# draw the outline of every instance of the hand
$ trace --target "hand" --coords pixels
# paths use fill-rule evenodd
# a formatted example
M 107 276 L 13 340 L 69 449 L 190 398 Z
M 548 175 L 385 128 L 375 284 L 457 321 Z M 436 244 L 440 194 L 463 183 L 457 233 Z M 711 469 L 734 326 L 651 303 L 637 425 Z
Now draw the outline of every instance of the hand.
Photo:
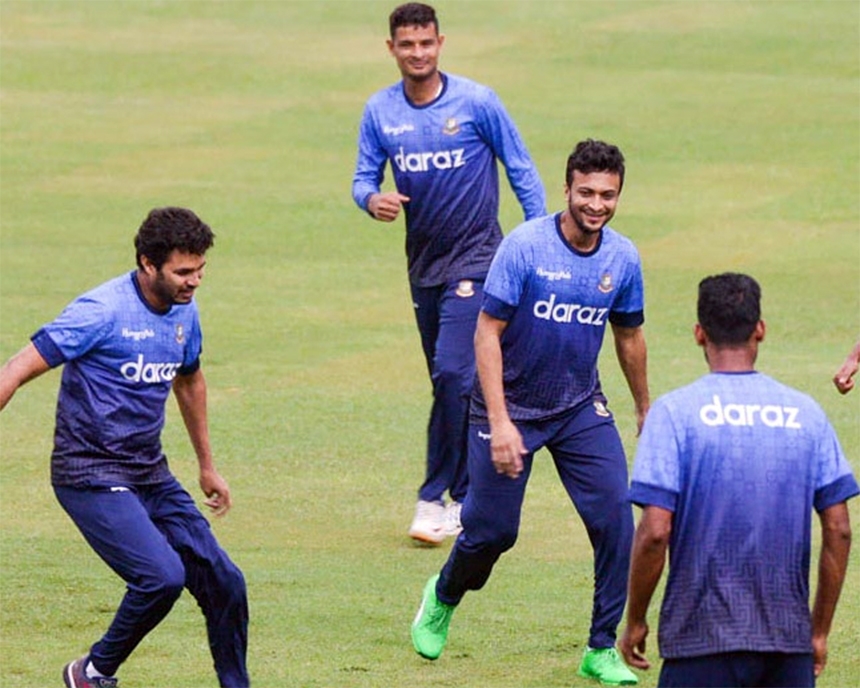
M 838 391 L 842 394 L 847 394 L 855 385 L 853 377 L 858 369 L 858 362 L 851 357 L 849 357 L 835 375 L 833 381 Z
M 650 668 L 650 662 L 645 658 L 646 644 L 646 639 L 649 632 L 649 628 L 647 622 L 632 624 L 628 622 L 621 639 L 619 643 L 619 649 L 626 663 L 631 666 L 639 669 L 646 670 Z
M 225 480 L 213 469 L 205 471 L 201 471 L 199 482 L 201 489 L 207 498 L 203 503 L 211 509 L 216 517 L 220 517 L 224 515 L 228 512 L 232 505 L 229 487 Z
M 409 202 L 410 198 L 397 192 L 385 192 L 371 195 L 368 201 L 368 211 L 375 219 L 386 222 L 392 222 L 398 217 L 403 203 Z
M 814 665 L 814 673 L 815 677 L 820 676 L 824 669 L 827 661 L 828 650 L 827 649 L 827 640 L 826 636 L 813 636 L 812 641 Z
M 491 426 L 491 441 L 492 461 L 497 473 L 506 475 L 515 480 L 523 472 L 523 465 L 522 456 L 529 452 L 524 445 L 520 432 L 510 420 Z

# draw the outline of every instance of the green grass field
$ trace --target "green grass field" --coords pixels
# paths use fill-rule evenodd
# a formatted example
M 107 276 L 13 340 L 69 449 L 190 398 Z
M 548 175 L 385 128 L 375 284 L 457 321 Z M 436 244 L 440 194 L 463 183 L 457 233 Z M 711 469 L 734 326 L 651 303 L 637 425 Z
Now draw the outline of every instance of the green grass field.
M 398 78 L 384 44 L 391 2 L 205 1 L 1 1 L 0 8 L 0 356 L 4 361 L 75 295 L 133 266 L 132 236 L 151 206 L 183 204 L 196 210 L 218 233 L 199 300 L 203 317 L 211 428 L 220 468 L 234 490 L 235 510 L 213 527 L 248 579 L 252 619 L 249 663 L 256 686 L 521 688 L 586 685 L 574 675 L 587 634 L 591 592 L 591 548 L 546 456 L 537 462 L 525 504 L 520 542 L 500 562 L 485 591 L 468 596 L 454 618 L 448 649 L 435 664 L 414 656 L 407 632 L 424 582 L 443 562 L 449 549 L 414 549 L 405 535 L 422 471 L 424 436 L 430 393 L 406 287 L 402 224 L 375 223 L 354 207 L 350 195 L 358 119 L 367 96 Z M 561 208 L 564 162 L 575 141 L 590 136 L 617 142 L 628 158 L 628 177 L 614 227 L 636 240 L 644 260 L 651 389 L 654 397 L 706 371 L 692 337 L 696 284 L 704 275 L 727 270 L 750 272 L 762 282 L 768 334 L 758 367 L 816 397 L 831 417 L 853 466 L 860 473 L 860 390 L 841 398 L 829 380 L 860 332 L 860 7 L 855 1 L 438 2 L 446 42 L 441 67 L 493 85 L 516 120 L 544 178 L 551 209 Z M 57 375 L 55 371 L 22 389 L 0 418 L 0 686 L 60 685 L 60 668 L 100 637 L 123 593 L 122 584 L 91 552 L 53 498 L 48 475 Z M 185 594 L 169 617 L 146 639 L 120 672 L 123 688 L 215 686 L 201 614 Z M 819 686 L 848 686 L 860 676 L 860 562 L 855 552 L 831 640 L 830 662 Z M 601 373 L 628 450 L 635 450 L 632 404 L 609 345 Z M 172 402 L 164 441 L 174 472 L 197 495 L 195 461 Z M 518 206 L 506 187 L 501 214 L 506 231 L 520 221 Z M 860 533 L 860 501 L 852 505 L 855 533 Z M 655 686 L 656 668 L 640 684 Z

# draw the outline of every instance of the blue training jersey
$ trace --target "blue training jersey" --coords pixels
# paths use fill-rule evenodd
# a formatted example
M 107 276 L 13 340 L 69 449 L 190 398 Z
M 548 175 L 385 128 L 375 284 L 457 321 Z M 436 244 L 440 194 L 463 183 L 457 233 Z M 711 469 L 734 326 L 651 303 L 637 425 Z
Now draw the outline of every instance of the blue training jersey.
M 537 171 L 514 124 L 496 94 L 487 87 L 461 77 L 442 74 L 443 90 L 437 99 L 419 107 L 408 101 L 401 81 L 373 95 L 366 104 L 359 130 L 358 155 L 352 190 L 354 201 L 366 211 L 369 196 L 380 191 L 386 165 L 389 161 L 397 190 L 412 199 L 404 205 L 406 224 L 406 252 L 410 282 L 419 287 L 435 286 L 466 278 L 483 278 L 503 235 L 498 221 L 499 185 L 496 159 L 501 161 L 527 219 L 545 214 L 545 193 Z
M 525 222 L 505 237 L 492 264 L 484 286 L 483 310 L 489 315 L 508 323 L 501 337 L 505 398 L 511 419 L 521 421 L 546 419 L 564 412 L 600 393 L 597 363 L 607 323 L 636 328 L 644 322 L 644 293 L 641 266 L 638 251 L 630 240 L 608 227 L 603 228 L 598 245 L 590 253 L 582 253 L 573 248 L 563 236 L 560 225 L 561 213 Z M 471 418 L 484 421 L 488 415 L 479 383 L 475 385 Z
M 175 305 L 166 313 L 155 312 L 140 293 L 135 271 L 109 281 L 77 298 L 53 321 L 34 334 L 31 341 L 52 368 L 64 363 L 58 399 L 52 466 L 53 485 L 86 486 L 153 484 L 168 479 L 170 474 L 161 446 L 160 435 L 165 420 L 165 405 L 175 375 L 193 373 L 199 366 L 201 335 L 196 304 Z
M 820 407 L 811 398 L 760 373 L 713 373 L 658 399 L 649 411 L 636 452 L 630 495 L 635 504 L 660 506 L 673 512 L 668 579 L 660 613 L 658 641 L 663 658 L 680 658 L 739 651 L 811 653 L 811 620 L 809 606 L 809 580 L 812 510 L 821 511 L 858 494 L 858 486 L 833 429 Z

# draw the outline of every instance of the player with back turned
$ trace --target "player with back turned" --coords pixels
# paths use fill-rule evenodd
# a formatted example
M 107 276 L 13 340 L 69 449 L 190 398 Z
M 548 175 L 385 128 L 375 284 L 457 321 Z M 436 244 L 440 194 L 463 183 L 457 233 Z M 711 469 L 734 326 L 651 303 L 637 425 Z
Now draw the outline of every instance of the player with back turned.
M 507 177 L 528 219 L 545 213 L 545 195 L 539 176 L 517 129 L 493 90 L 460 76 L 439 72 L 438 61 L 445 37 L 440 34 L 435 9 L 425 4 L 411 3 L 397 7 L 390 16 L 388 48 L 402 75 L 403 80 L 374 94 L 367 102 L 360 125 L 357 163 L 351 192 L 357 205 L 379 221 L 392 222 L 405 212 L 408 274 L 421 342 L 433 389 L 433 402 L 428 427 L 426 469 L 409 535 L 417 541 L 438 545 L 447 535 L 459 533 L 459 509 L 466 492 L 466 433 L 469 398 L 475 374 L 473 338 L 486 272 L 503 235 L 498 221 L 499 195 L 497 160 L 504 166 Z M 380 191 L 387 164 L 391 165 L 396 191 Z M 444 499 L 446 491 L 451 500 L 446 510 Z
M 699 286 L 695 342 L 703 348 L 710 373 L 661 397 L 651 408 L 637 448 L 630 492 L 631 500 L 643 508 L 632 551 L 626 628 L 619 646 L 629 664 L 646 670 L 647 609 L 669 555 L 669 572 L 660 613 L 659 648 L 663 663 L 658 685 L 694 687 L 754 686 L 758 687 L 813 686 L 827 660 L 827 641 L 847 566 L 851 536 L 847 500 L 860 491 L 831 424 L 815 400 L 755 370 L 758 349 L 766 333 L 760 314 L 760 287 L 754 279 L 744 274 L 728 273 L 704 278 Z M 821 528 L 821 551 L 813 610 L 808 609 L 812 512 L 817 513 Z

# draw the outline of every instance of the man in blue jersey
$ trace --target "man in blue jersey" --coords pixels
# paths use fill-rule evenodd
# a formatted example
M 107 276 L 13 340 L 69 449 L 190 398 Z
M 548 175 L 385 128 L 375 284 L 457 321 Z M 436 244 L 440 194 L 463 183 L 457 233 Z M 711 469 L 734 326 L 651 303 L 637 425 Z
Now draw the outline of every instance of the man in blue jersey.
M 826 663 L 828 635 L 847 567 L 851 534 L 847 500 L 860 491 L 833 429 L 820 407 L 811 398 L 754 370 L 758 347 L 766 332 L 760 316 L 760 287 L 754 279 L 742 274 L 728 273 L 706 278 L 699 285 L 696 342 L 703 348 L 710 373 L 693 383 L 661 397 L 650 410 L 637 449 L 629 498 L 644 509 L 635 535 L 630 573 L 627 625 L 619 647 L 629 663 L 644 670 L 650 666 L 644 655 L 648 626 L 645 615 L 669 551 L 669 572 L 660 613 L 659 650 L 664 660 L 659 680 L 660 686 L 813 686 Z M 811 615 L 808 602 L 812 511 L 817 511 L 823 529 L 817 591 Z
M 475 337 L 478 379 L 472 399 L 469 434 L 469 490 L 462 511 L 463 528 L 441 573 L 428 581 L 412 630 L 413 647 L 424 657 L 437 659 L 446 643 L 451 615 L 467 591 L 480 589 L 486 582 L 496 561 L 516 541 L 524 495 L 535 452 L 548 448 L 564 486 L 584 522 L 594 550 L 595 589 L 588 646 L 578 673 L 614 685 L 636 684 L 637 678 L 624 664 L 615 650 L 616 628 L 622 616 L 633 527 L 632 509 L 627 499 L 628 478 L 624 449 L 599 381 L 597 362 L 607 324 L 612 326 L 617 356 L 633 397 L 638 425 L 643 421 L 649 406 L 644 332 L 644 296 L 640 258 L 632 242 L 606 225 L 615 213 L 624 178 L 624 159 L 618 147 L 589 139 L 578 144 L 566 163 L 565 211 L 523 223 L 503 240 L 487 276 Z
M 368 100 L 360 125 L 358 155 L 352 190 L 355 202 L 377 220 L 390 223 L 398 218 L 402 207 L 406 221 L 406 250 L 410 285 L 420 337 L 433 388 L 433 401 L 428 428 L 426 471 L 409 534 L 416 541 L 434 545 L 459 531 L 459 512 L 467 487 L 466 455 L 469 396 L 476 372 L 472 341 L 486 272 L 503 235 L 498 222 L 499 190 L 497 159 L 504 165 L 507 177 L 528 219 L 545 213 L 545 195 L 539 176 L 517 129 L 494 92 L 481 84 L 438 71 L 438 58 L 444 42 L 433 7 L 411 2 L 396 8 L 390 16 L 390 38 L 386 43 L 401 72 L 403 80 L 375 94 Z M 380 191 L 386 165 L 390 162 L 396 191 Z M 445 491 L 451 500 L 445 509 Z
M 186 586 L 205 615 L 213 663 L 221 687 L 243 688 L 249 685 L 246 663 L 248 612 L 245 582 L 242 573 L 219 546 L 204 516 L 170 471 L 160 440 L 168 394 L 173 390 L 199 464 L 199 482 L 209 508 L 219 517 L 231 508 L 230 488 L 214 467 L 207 425 L 206 384 L 200 366 L 202 336 L 194 294 L 203 276 L 206 252 L 215 240 L 211 229 L 190 210 L 179 208 L 152 209 L 135 237 L 137 269 L 107 282 L 75 299 L 57 318 L 34 334 L 30 343 L 0 368 L 0 410 L 22 384 L 64 363 L 59 393 L 50 477 L 57 498 L 95 552 L 127 583 L 126 593 L 108 630 L 84 657 L 69 663 L 62 672 L 67 688 L 103 688 L 117 685 L 116 672 L 142 639 L 166 616 Z

